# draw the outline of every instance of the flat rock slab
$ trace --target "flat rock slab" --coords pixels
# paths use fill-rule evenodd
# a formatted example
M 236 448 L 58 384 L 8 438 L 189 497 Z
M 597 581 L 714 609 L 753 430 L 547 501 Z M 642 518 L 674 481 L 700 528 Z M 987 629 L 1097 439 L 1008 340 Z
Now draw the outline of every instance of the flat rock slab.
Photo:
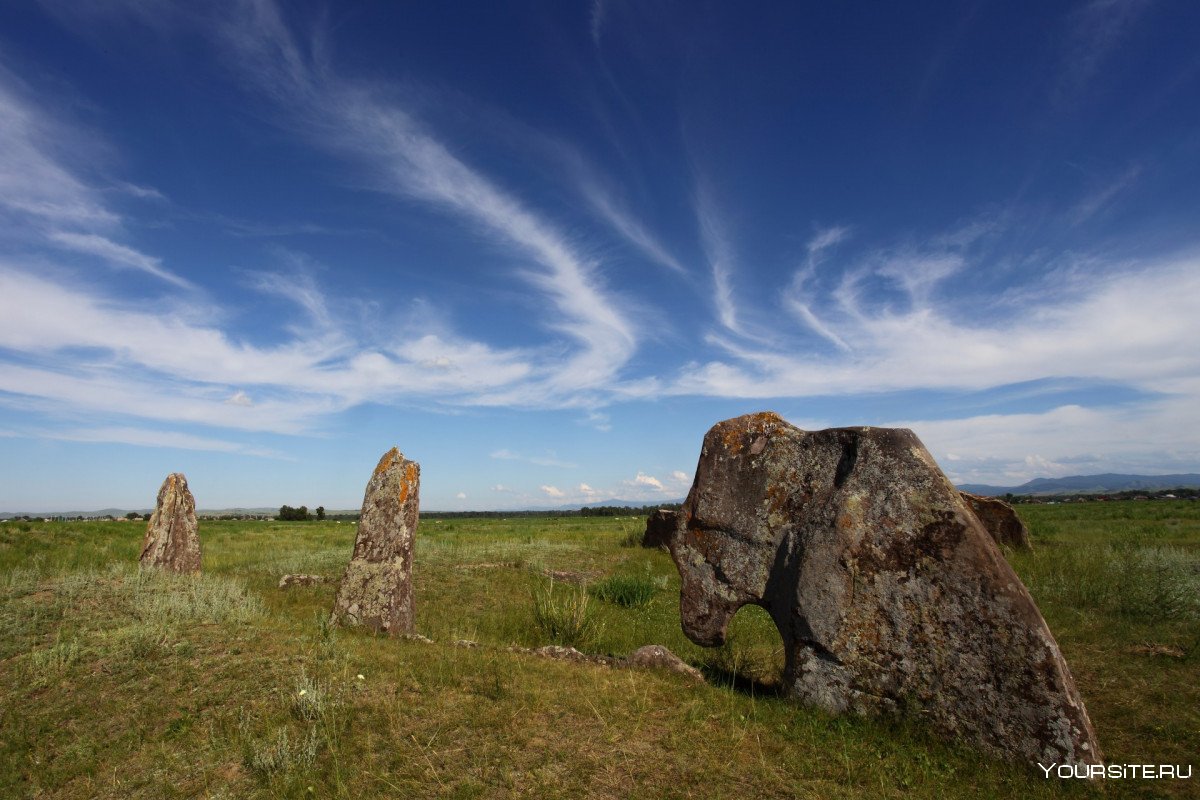
M 195 501 L 183 473 L 172 473 L 166 477 L 158 493 L 155 509 L 148 524 L 139 561 L 141 567 L 165 569 L 181 573 L 201 572 L 201 551 L 197 520 L 195 514 Z
M 545 658 L 596 665 L 606 667 L 663 670 L 684 676 L 698 683 L 705 683 L 703 675 L 696 669 L 685 663 L 664 646 L 658 645 L 647 645 L 639 649 L 626 658 L 582 653 L 575 648 L 555 645 L 548 645 L 539 648 L 509 647 L 508 651 Z
M 713 647 L 724 642 L 728 623 L 741 606 L 754 603 L 768 610 L 783 638 L 786 661 L 784 684 L 790 695 L 835 713 L 909 712 L 917 715 L 944 736 L 971 744 L 998 757 L 1030 763 L 1101 764 L 1101 752 L 1086 711 L 1060 650 L 1029 594 L 984 527 L 911 430 L 861 427 L 805 432 L 767 411 L 718 423 L 706 434 L 693 485 L 669 544 L 681 576 L 681 613 L 684 632 L 697 644 Z
M 414 623 L 412 569 L 414 542 L 419 516 L 420 465 L 404 457 L 397 448 L 392 448 L 381 458 L 366 487 L 352 556 L 341 581 L 332 616 L 334 624 L 366 626 L 378 632 L 394 636 L 412 632 Z
M 585 585 L 599 577 L 601 573 L 593 571 L 585 571 L 581 572 L 558 570 L 545 570 L 540 574 L 549 578 L 553 581 L 575 585 Z
M 1029 531 L 1010 504 L 997 498 L 977 495 L 966 492 L 959 493 L 995 541 L 999 544 L 1026 551 L 1032 551 L 1032 543 Z
M 292 574 L 288 574 L 281 577 L 278 586 L 279 589 L 286 589 L 298 586 L 308 586 L 324 584 L 332 581 L 332 578 L 322 575 Z

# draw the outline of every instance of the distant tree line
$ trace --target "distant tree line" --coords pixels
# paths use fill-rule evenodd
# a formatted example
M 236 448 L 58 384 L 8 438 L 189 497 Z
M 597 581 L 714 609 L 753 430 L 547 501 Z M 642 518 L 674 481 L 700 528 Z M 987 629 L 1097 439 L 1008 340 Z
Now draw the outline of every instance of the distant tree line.
M 421 519 L 462 519 L 477 518 L 490 519 L 567 517 L 580 516 L 588 517 L 597 516 L 644 516 L 660 508 L 679 509 L 681 504 L 656 504 L 641 506 L 618 506 L 584 507 L 577 510 L 569 509 L 546 510 L 454 511 L 441 511 L 421 512 Z
M 1126 490 L 1115 492 L 1087 494 L 1083 493 L 1047 495 L 1015 495 L 1011 493 L 1005 495 L 1003 499 L 1012 504 L 1038 504 L 1107 501 L 1140 500 L 1161 500 L 1165 499 L 1200 500 L 1200 489 L 1189 487 L 1178 487 L 1169 489 L 1145 490 Z
M 640 506 L 606 506 L 584 507 L 580 509 L 579 515 L 584 517 L 601 516 L 634 516 L 647 515 L 658 509 L 680 510 L 682 503 L 664 503 Z
M 314 519 L 320 521 L 325 519 L 325 510 L 323 506 L 317 507 L 315 514 L 311 514 L 306 506 L 302 506 L 298 508 L 294 508 L 287 505 L 282 505 L 277 516 L 277 520 L 288 521 L 309 521 Z

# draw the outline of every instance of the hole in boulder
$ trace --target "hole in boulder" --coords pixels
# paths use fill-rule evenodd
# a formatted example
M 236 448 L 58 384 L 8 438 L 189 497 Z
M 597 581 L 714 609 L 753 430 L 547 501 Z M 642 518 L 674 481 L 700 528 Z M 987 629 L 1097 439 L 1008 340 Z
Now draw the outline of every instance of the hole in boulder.
M 725 644 L 709 651 L 703 669 L 710 682 L 750 694 L 781 694 L 783 685 L 782 678 L 785 661 L 782 639 L 774 622 L 766 610 L 756 605 L 745 605 L 737 612 L 729 624 Z

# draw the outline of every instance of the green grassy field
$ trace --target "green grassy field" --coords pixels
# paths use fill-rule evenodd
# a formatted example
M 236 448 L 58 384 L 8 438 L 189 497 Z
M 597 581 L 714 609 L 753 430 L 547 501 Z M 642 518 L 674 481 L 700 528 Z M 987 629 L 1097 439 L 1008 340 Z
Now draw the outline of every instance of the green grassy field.
M 326 626 L 335 584 L 279 590 L 280 575 L 299 572 L 338 577 L 349 556 L 355 528 L 347 523 L 203 522 L 204 576 L 195 579 L 140 573 L 135 566 L 145 523 L 7 523 L 0 526 L 0 796 L 45 798 L 296 797 L 919 797 L 1200 796 L 1200 776 L 1188 781 L 1060 781 L 933 739 L 912 721 L 833 718 L 778 697 L 772 688 L 782 666 L 779 636 L 761 609 L 744 608 L 733 621 L 730 645 L 709 651 L 687 642 L 678 625 L 678 579 L 668 554 L 624 545 L 644 527 L 639 518 L 514 518 L 510 520 L 423 520 L 418 533 L 415 575 L 418 631 L 435 643 L 393 640 Z M 1126 502 L 1021 507 L 1037 551 L 1008 555 L 1038 602 L 1071 666 L 1110 763 L 1200 763 L 1200 502 Z M 670 674 L 561 662 L 506 650 L 548 644 L 555 636 L 591 653 L 623 656 L 645 643 L 662 643 L 709 675 L 704 686 Z M 551 570 L 587 573 L 594 588 L 587 594 L 544 577 Z M 577 619 L 560 619 L 573 603 Z

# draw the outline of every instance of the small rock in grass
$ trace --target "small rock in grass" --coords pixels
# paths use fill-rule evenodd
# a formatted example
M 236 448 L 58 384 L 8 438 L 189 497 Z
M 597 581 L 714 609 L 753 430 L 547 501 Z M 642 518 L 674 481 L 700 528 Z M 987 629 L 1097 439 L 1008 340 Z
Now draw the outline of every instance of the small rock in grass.
M 331 580 L 329 577 L 321 575 L 293 574 L 288 574 L 281 577 L 278 587 L 280 589 L 285 589 L 297 586 L 307 586 L 323 584 Z
M 698 682 L 705 682 L 702 674 L 695 668 L 683 661 L 665 646 L 659 645 L 647 645 L 638 649 L 625 660 L 625 666 L 630 667 L 654 669 L 664 669 L 674 673 L 686 676 Z

